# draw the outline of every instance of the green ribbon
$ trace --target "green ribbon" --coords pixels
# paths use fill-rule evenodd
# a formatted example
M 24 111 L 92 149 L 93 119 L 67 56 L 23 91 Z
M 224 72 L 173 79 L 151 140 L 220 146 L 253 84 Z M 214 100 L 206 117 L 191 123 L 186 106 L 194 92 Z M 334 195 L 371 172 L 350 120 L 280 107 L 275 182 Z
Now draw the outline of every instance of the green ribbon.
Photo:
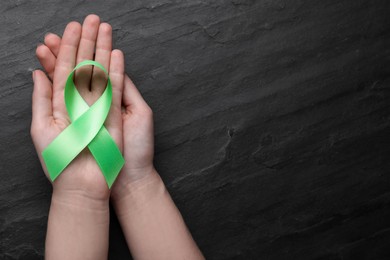
M 69 75 L 66 82 L 64 96 L 66 108 L 72 123 L 55 138 L 45 149 L 42 153 L 50 178 L 53 182 L 60 174 L 85 147 L 88 147 L 100 168 L 110 189 L 125 162 L 125 161 L 118 147 L 104 126 L 105 121 L 109 112 L 112 101 L 112 85 L 108 74 L 104 67 L 98 62 L 90 60 L 85 60 L 77 65 Z M 88 105 L 78 92 L 73 80 L 74 73 L 79 68 L 88 65 L 92 65 L 102 69 L 108 78 L 106 89 L 97 101 L 90 107 Z

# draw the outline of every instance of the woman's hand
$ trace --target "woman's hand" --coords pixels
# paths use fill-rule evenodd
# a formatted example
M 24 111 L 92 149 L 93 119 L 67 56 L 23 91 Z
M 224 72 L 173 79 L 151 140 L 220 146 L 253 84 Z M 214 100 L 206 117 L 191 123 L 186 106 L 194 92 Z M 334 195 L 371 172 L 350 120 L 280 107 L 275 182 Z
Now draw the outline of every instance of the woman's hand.
M 98 15 L 89 15 L 85 20 L 82 27 L 78 22 L 72 22 L 68 24 L 61 39 L 57 36 L 50 34 L 45 37 L 45 43 L 37 47 L 36 53 L 52 81 L 51 82 L 41 70 L 33 71 L 34 86 L 33 97 L 33 117 L 31 127 L 31 135 L 46 176 L 48 175 L 41 153 L 70 123 L 64 100 L 64 90 L 65 82 L 69 74 L 78 63 L 84 60 L 94 60 L 102 64 L 108 71 L 112 82 L 113 90 L 113 99 L 110 111 L 105 124 L 107 129 L 122 152 L 122 121 L 121 104 L 124 79 L 124 58 L 122 52 L 118 50 L 112 51 L 112 30 L 110 25 L 106 23 L 101 24 Z M 85 196 L 98 200 L 109 200 L 110 192 L 100 169 L 87 147 L 75 158 L 53 183 L 53 192 Z M 87 66 L 76 71 L 75 83 L 80 93 L 89 105 L 99 98 L 106 86 L 106 77 L 100 69 Z
M 113 98 L 111 108 L 105 123 L 105 126 L 121 151 L 123 142 L 121 104 L 124 79 L 124 58 L 122 52 L 118 50 L 112 50 L 112 31 L 111 26 L 105 23 L 100 23 L 99 17 L 95 15 L 89 15 L 85 20 L 82 27 L 78 22 L 72 22 L 67 25 L 62 39 L 52 34 L 45 36 L 45 43 L 37 47 L 36 53 L 48 74 L 49 78 L 40 70 L 34 71 L 33 116 L 31 127 L 31 135 L 46 176 L 48 175 L 41 153 L 70 123 L 64 100 L 64 88 L 68 75 L 78 63 L 84 60 L 94 60 L 102 64 L 107 70 L 111 79 L 113 90 Z M 48 228 L 46 237 L 45 254 L 45 259 L 107 259 L 108 247 L 109 219 L 109 201 L 110 191 L 100 169 L 87 147 L 69 164 L 53 183 L 53 192 L 48 221 Z M 78 90 L 87 103 L 91 105 L 100 97 L 106 86 L 106 77 L 103 71 L 90 67 L 82 67 L 76 71 L 74 80 Z

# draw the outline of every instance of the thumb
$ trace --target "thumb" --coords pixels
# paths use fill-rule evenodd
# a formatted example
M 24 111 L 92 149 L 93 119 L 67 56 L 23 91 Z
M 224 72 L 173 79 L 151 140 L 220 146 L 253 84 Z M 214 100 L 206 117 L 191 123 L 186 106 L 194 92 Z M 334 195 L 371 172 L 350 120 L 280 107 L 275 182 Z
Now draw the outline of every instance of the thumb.
M 124 83 L 123 98 L 123 104 L 125 108 L 130 107 L 133 109 L 140 110 L 150 110 L 150 109 L 148 105 L 128 75 L 125 75 Z

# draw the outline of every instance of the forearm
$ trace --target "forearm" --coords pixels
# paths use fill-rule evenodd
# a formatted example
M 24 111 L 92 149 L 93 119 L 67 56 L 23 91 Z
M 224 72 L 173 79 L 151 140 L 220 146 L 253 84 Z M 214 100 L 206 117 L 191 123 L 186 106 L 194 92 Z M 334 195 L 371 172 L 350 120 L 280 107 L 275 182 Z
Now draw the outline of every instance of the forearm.
M 53 192 L 49 215 L 45 249 L 45 259 L 107 259 L 108 249 L 109 217 L 109 206 L 108 201 L 97 200 L 89 197 L 85 194 L 64 192 L 54 190 Z
M 135 259 L 204 259 L 187 228 L 180 213 L 176 207 L 157 172 L 154 171 L 146 180 L 139 181 L 127 186 L 127 190 L 122 197 L 116 196 L 112 199 L 119 220 L 123 230 L 129 247 Z

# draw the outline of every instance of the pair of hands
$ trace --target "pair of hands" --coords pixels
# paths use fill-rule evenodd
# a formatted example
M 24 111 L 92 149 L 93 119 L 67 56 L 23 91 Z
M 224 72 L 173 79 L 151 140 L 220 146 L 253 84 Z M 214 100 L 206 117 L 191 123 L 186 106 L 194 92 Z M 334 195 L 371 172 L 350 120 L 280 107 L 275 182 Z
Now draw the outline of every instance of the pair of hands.
M 119 50 L 112 50 L 112 27 L 106 23 L 101 23 L 99 17 L 95 15 L 90 15 L 85 18 L 82 26 L 76 22 L 72 22 L 67 25 L 62 38 L 52 33 L 45 35 L 44 44 L 39 45 L 36 50 L 36 54 L 48 77 L 40 70 L 33 71 L 34 88 L 33 95 L 31 135 L 45 173 L 48 178 L 48 173 L 41 155 L 42 151 L 71 123 L 67 113 L 64 101 L 64 88 L 67 77 L 74 67 L 83 60 L 94 60 L 102 64 L 107 70 L 111 79 L 113 90 L 113 98 L 111 108 L 105 123 L 105 126 L 123 154 L 126 162 L 112 189 L 112 197 L 121 197 L 128 186 L 145 179 L 155 171 L 153 166 L 154 142 L 152 111 L 125 72 L 124 54 Z M 53 192 L 67 193 L 86 196 L 95 200 L 109 200 L 110 192 L 98 165 L 87 147 L 68 166 L 53 183 Z M 78 90 L 87 103 L 91 105 L 99 98 L 106 86 L 106 79 L 104 73 L 98 69 L 87 66 L 76 71 L 75 78 L 75 84 Z
M 108 250 L 109 216 L 108 199 L 112 198 L 113 205 L 127 242 L 134 259 L 205 259 L 193 239 L 180 213 L 172 200 L 161 179 L 153 166 L 154 141 L 152 112 L 130 79 L 125 73 L 123 52 L 112 49 L 112 30 L 109 24 L 100 22 L 99 16 L 89 14 L 81 25 L 73 21 L 66 26 L 62 39 L 53 33 L 45 36 L 44 44 L 37 47 L 36 54 L 48 76 L 43 71 L 37 70 L 33 72 L 34 86 L 32 107 L 33 111 L 31 135 L 46 176 L 48 173 L 41 155 L 43 150 L 71 123 L 66 108 L 64 98 L 64 88 L 68 75 L 78 63 L 84 60 L 94 60 L 100 63 L 107 69 L 112 83 L 113 99 L 105 126 L 125 157 L 125 164 L 110 191 L 98 165 L 88 149 L 84 149 L 65 169 L 53 183 L 53 192 L 48 221 L 44 256 L 48 259 L 106 259 Z M 100 70 L 85 66 L 76 71 L 74 82 L 85 101 L 91 105 L 100 97 L 106 86 L 106 75 Z

